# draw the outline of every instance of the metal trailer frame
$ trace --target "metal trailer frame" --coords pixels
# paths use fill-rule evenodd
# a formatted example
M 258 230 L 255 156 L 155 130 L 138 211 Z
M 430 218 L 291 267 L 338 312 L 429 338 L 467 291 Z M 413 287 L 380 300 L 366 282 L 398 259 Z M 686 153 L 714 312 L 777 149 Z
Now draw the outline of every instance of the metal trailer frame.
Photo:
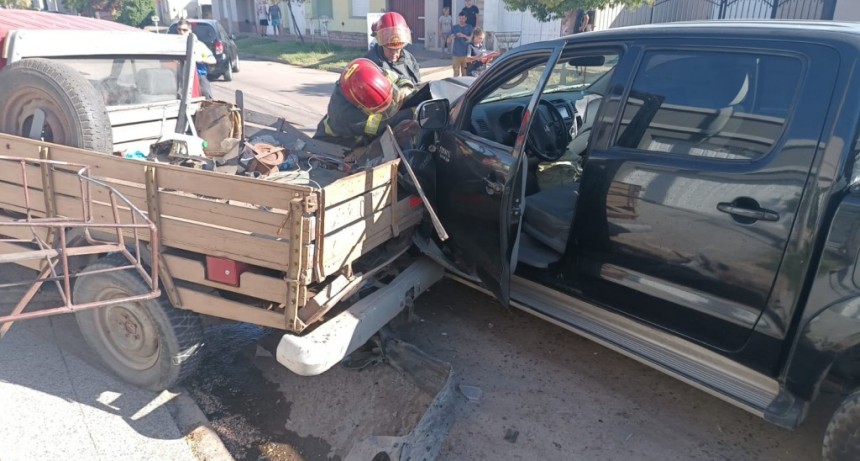
M 160 296 L 159 281 L 159 248 L 157 227 L 146 215 L 112 187 L 90 176 L 90 166 L 55 160 L 0 156 L 0 165 L 17 163 L 20 173 L 25 210 L 19 219 L 0 220 L 0 264 L 13 263 L 23 265 L 40 271 L 35 280 L 0 284 L 0 290 L 30 285 L 9 315 L 0 316 L 0 339 L 7 333 L 15 321 L 39 318 L 97 308 L 128 302 L 148 300 Z M 138 274 L 149 290 L 144 293 L 103 301 L 76 304 L 72 298 L 71 280 L 80 276 L 131 269 Z M 52 175 L 55 170 L 76 171 L 80 184 L 80 203 L 82 219 L 71 219 L 57 216 L 52 189 Z M 114 268 L 73 273 L 69 258 L 103 255 L 111 253 L 121 254 L 128 264 Z M 53 282 L 60 294 L 63 305 L 31 312 L 24 312 L 39 290 L 47 282 Z M 98 224 L 94 218 L 92 188 L 103 188 L 107 194 L 113 222 Z M 48 209 L 45 217 L 35 217 L 32 209 L 34 188 L 40 189 Z M 146 250 L 152 257 L 150 266 L 145 268 L 141 248 L 141 235 L 144 231 L 152 236 Z M 41 173 L 35 184 L 28 174 L 28 166 L 38 166 Z M 94 237 L 91 229 L 112 235 L 114 240 L 109 241 Z M 130 211 L 130 223 L 122 223 L 120 206 Z M 68 231 L 75 231 L 70 241 Z M 46 158 L 47 148 L 40 150 Z

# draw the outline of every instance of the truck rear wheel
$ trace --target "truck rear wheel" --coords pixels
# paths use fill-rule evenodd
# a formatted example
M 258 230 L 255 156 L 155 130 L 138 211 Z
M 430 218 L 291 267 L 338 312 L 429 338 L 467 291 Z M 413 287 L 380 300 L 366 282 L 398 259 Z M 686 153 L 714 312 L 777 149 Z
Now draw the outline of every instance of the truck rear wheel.
M 86 341 L 95 351 L 109 368 L 123 379 L 139 387 L 157 391 L 167 389 L 177 384 L 192 374 L 198 365 L 202 343 L 202 325 L 198 314 L 174 308 L 163 294 L 158 298 L 146 301 L 128 302 L 76 313 L 77 322 Z M 79 304 L 118 298 L 148 292 L 148 286 L 131 269 L 83 276 L 76 281 L 73 293 L 74 303 Z M 85 272 L 114 268 L 127 264 L 124 258 L 114 254 L 88 265 Z
M 835 412 L 825 432 L 822 454 L 824 461 L 851 461 L 860 459 L 860 389 L 857 389 L 842 401 L 840 406 Z
M 0 131 L 28 138 L 36 109 L 41 109 L 45 114 L 45 122 L 40 136 L 46 141 L 106 153 L 112 153 L 111 125 L 101 97 L 90 82 L 79 73 L 67 65 L 46 59 L 23 59 L 7 66 L 0 73 Z

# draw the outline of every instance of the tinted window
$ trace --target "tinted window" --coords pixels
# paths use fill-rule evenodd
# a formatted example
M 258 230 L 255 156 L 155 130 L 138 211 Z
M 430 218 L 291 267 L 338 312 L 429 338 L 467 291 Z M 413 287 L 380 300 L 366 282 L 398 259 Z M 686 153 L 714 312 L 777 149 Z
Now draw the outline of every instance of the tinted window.
M 803 67 L 800 61 L 791 57 L 742 53 L 670 52 L 651 52 L 646 55 L 639 69 L 626 104 L 616 142 L 618 146 L 658 152 L 736 160 L 753 160 L 768 153 L 781 134 L 796 95 Z
M 202 23 L 192 23 L 192 31 L 200 41 L 207 42 L 214 42 L 218 40 L 217 35 L 215 29 L 211 25 Z

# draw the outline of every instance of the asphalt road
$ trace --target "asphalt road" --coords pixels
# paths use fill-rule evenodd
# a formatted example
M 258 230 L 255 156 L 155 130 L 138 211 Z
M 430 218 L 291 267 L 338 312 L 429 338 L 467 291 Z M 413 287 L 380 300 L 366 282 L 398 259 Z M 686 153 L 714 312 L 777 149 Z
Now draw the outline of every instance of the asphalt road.
M 503 308 L 491 298 L 450 281 L 443 281 L 415 303 L 417 318 L 399 330 L 402 335 L 431 355 L 452 364 L 458 384 L 476 385 L 483 393 L 477 401 L 458 400 L 455 424 L 440 456 L 444 460 L 502 460 L 543 459 L 614 460 L 645 459 L 806 460 L 819 459 L 822 435 L 829 416 L 827 409 L 813 412 L 801 428 L 792 432 L 777 427 L 698 390 L 557 327 L 515 310 Z M 356 439 L 372 435 L 398 435 L 408 430 L 426 399 L 416 398 L 413 387 L 384 364 L 359 372 L 335 369 L 317 378 L 297 378 L 264 354 L 254 354 L 254 343 L 268 333 L 261 330 L 227 326 L 212 333 L 209 363 L 215 374 L 198 378 L 192 386 L 199 402 L 238 459 L 304 460 L 342 458 Z M 213 82 L 216 97 L 224 97 L 236 89 L 245 90 L 247 106 L 275 113 L 311 131 L 323 114 L 336 74 L 305 70 L 279 64 L 246 61 L 232 83 Z M 823 397 L 833 406 L 834 395 Z M 385 425 L 373 418 L 388 419 Z

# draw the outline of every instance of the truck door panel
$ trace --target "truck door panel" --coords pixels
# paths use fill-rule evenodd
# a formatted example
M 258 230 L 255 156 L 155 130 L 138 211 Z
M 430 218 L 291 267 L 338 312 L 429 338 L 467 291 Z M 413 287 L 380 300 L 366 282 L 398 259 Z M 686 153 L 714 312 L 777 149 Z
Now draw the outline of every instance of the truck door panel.
M 781 265 L 827 111 L 827 103 L 801 91 L 802 85 L 832 86 L 835 69 L 810 71 L 809 56 L 834 53 L 826 48 L 799 44 L 789 53 L 749 44 L 751 50 L 717 49 L 705 43 L 688 43 L 689 49 L 646 48 L 633 80 L 612 138 L 591 151 L 584 170 L 577 224 L 576 272 L 585 277 L 577 283 L 592 296 L 630 314 L 728 352 L 742 349 L 770 298 L 770 292 Z
M 438 180 L 437 203 L 440 218 L 451 238 L 447 244 L 459 269 L 477 276 L 504 304 L 508 304 L 510 275 L 516 262 L 512 255 L 518 243 L 523 204 L 525 172 L 524 145 L 532 116 L 549 73 L 561 52 L 560 48 L 547 48 L 517 55 L 512 59 L 501 59 L 480 79 L 481 85 L 473 85 L 452 111 L 454 121 L 451 127 L 442 131 L 437 158 L 437 176 Z M 510 126 L 514 136 L 501 139 L 482 127 L 490 124 L 484 118 L 496 108 L 513 104 L 522 110 Z

